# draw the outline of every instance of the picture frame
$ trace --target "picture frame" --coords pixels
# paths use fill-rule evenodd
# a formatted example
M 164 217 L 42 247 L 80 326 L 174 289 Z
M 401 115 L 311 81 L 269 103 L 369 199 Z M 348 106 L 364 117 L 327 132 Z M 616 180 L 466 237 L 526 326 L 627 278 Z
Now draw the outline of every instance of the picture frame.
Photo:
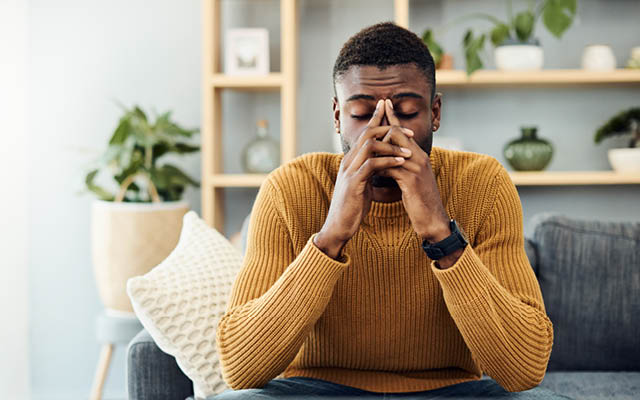
M 269 74 L 269 43 L 268 30 L 264 28 L 233 28 L 226 31 L 225 48 L 225 73 L 231 75 L 265 75 Z

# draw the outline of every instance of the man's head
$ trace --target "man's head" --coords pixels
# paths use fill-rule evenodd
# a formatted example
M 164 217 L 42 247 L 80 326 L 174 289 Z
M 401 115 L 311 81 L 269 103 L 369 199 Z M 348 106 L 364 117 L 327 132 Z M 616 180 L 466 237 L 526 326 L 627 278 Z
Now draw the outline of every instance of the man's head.
M 439 127 L 441 102 L 440 96 L 435 93 L 435 68 L 432 56 L 423 41 L 413 33 L 392 23 L 380 23 L 361 30 L 344 44 L 336 60 L 333 71 L 333 79 L 335 95 L 333 99 L 333 114 L 335 127 L 340 133 L 344 153 L 348 152 L 368 123 L 379 99 L 391 99 L 402 126 L 414 130 L 416 143 L 430 155 L 432 143 L 432 132 Z M 388 124 L 386 117 L 382 124 Z

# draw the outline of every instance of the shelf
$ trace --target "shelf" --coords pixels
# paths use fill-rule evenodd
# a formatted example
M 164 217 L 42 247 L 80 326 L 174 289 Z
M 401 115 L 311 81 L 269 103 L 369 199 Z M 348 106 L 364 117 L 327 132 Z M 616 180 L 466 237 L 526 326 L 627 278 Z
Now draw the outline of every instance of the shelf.
M 551 171 L 549 172 L 510 172 L 511 178 L 516 186 L 557 186 L 580 185 L 615 185 L 640 184 L 640 174 L 622 173 L 617 173 L 613 171 L 578 171 L 574 172 L 568 171 Z
M 259 187 L 267 176 L 267 174 L 212 174 L 208 181 L 211 186 L 216 187 Z
M 495 86 L 515 86 L 538 85 L 556 86 L 571 85 L 596 85 L 605 84 L 609 85 L 622 84 L 640 84 L 640 70 L 620 69 L 613 71 L 587 71 L 579 69 L 553 69 L 536 71 L 509 71 L 487 70 L 477 70 L 469 78 L 464 70 L 436 70 L 436 86 L 441 87 L 463 87 L 476 86 L 480 87 Z
M 216 88 L 225 88 L 243 90 L 277 90 L 282 87 L 284 80 L 282 73 L 271 73 L 267 75 L 237 75 L 213 74 L 210 81 L 212 86 Z
M 640 184 L 640 174 L 629 174 L 617 173 L 613 171 L 552 171 L 548 172 L 510 172 L 511 179 L 516 186 L 561 186 L 584 185 L 617 185 Z M 208 181 L 211 186 L 216 187 L 259 187 L 267 176 L 266 174 L 215 174 L 210 176 Z

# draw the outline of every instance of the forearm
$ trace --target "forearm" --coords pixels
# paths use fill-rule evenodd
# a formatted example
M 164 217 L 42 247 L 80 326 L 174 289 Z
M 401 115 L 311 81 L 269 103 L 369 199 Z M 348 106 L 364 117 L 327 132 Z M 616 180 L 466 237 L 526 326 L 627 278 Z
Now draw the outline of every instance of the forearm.
M 434 273 L 440 282 L 447 307 L 467 345 L 482 369 L 502 385 L 506 390 L 515 391 L 526 390 L 539 384 L 545 373 L 553 340 L 553 331 L 551 322 L 539 305 L 543 299 L 532 293 L 528 299 L 518 298 L 503 287 L 482 262 L 471 247 L 467 246 L 463 254 L 455 265 L 443 271 L 433 267 Z M 523 283 L 529 279 L 536 279 L 529 276 L 522 279 Z M 531 282 L 527 286 L 532 287 L 537 282 Z
M 234 389 L 261 387 L 282 372 L 292 361 L 317 320 L 323 313 L 330 299 L 335 285 L 346 265 L 331 259 L 317 248 L 310 239 L 304 249 L 270 288 L 263 295 L 248 302 L 229 309 L 219 324 L 216 338 L 224 377 L 228 384 Z

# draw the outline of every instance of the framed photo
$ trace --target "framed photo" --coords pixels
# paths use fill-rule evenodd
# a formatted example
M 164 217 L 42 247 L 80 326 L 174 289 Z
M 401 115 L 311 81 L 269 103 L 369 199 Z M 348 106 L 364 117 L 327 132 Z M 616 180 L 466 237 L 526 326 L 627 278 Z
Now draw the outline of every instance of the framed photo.
M 226 31 L 225 50 L 225 73 L 232 75 L 265 75 L 269 73 L 269 53 L 268 30 L 263 28 L 242 28 L 240 29 L 230 29 Z

